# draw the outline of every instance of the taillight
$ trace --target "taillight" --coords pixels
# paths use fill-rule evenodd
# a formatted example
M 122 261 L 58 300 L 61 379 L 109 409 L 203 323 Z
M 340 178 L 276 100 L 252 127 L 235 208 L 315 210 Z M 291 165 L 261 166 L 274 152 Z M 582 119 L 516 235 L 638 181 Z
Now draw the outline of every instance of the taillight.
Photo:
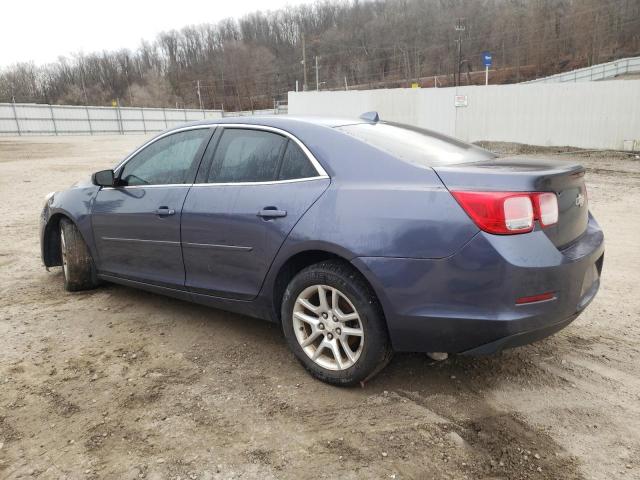
M 537 207 L 537 215 L 542 227 L 548 226 L 557 223 L 558 219 L 558 206 L 557 197 L 555 193 L 544 192 L 546 193 L 539 193 L 535 194 L 534 201 Z
M 490 192 L 468 191 L 453 191 L 452 193 L 458 202 L 475 223 L 484 231 L 495 234 L 509 234 L 526 233 L 533 230 L 535 220 L 539 220 L 542 228 L 558 222 L 558 207 L 556 194 L 548 192 Z
M 506 228 L 508 232 L 513 232 L 530 231 L 533 227 L 534 216 L 533 213 L 533 207 L 529 197 L 519 195 L 505 198 L 503 207 L 504 213 L 504 220 Z

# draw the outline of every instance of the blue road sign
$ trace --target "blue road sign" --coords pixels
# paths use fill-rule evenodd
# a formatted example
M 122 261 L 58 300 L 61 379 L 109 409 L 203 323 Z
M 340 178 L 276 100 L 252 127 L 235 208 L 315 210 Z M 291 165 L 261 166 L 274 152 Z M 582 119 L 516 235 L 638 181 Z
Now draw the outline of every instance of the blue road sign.
M 483 60 L 483 65 L 486 67 L 488 67 L 492 65 L 492 55 L 490 52 L 486 51 L 485 50 L 482 54 Z

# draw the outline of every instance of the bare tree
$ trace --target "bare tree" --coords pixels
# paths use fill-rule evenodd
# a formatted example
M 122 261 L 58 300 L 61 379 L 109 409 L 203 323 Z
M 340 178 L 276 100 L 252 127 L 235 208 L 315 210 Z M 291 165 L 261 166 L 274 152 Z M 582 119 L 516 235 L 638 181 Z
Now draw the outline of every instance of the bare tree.
M 226 19 L 215 24 L 205 24 L 161 33 L 154 41 L 143 41 L 135 51 L 123 50 L 72 56 L 44 66 L 22 63 L 0 70 L 0 101 L 17 101 L 80 104 L 108 104 L 116 98 L 124 105 L 171 106 L 177 104 L 194 107 L 199 105 L 196 85 L 200 84 L 200 97 L 207 108 L 250 109 L 271 107 L 302 79 L 302 34 L 305 38 L 307 59 L 319 56 L 319 72 L 322 88 L 343 89 L 346 81 L 350 89 L 404 86 L 414 82 L 427 86 L 451 84 L 457 64 L 455 20 L 464 17 L 466 27 L 462 41 L 462 51 L 467 83 L 482 82 L 480 55 L 483 50 L 493 51 L 497 72 L 492 76 L 496 82 L 514 82 L 640 53 L 640 2 L 634 0 L 352 0 L 348 3 L 331 0 L 319 0 L 315 3 L 268 12 L 255 12 L 238 20 Z

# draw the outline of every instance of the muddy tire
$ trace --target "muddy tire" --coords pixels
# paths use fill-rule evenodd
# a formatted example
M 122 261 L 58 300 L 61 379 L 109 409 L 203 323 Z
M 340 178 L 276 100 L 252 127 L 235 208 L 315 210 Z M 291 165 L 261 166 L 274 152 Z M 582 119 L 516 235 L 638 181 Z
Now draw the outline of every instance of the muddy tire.
M 78 291 L 96 288 L 98 285 L 94 263 L 89 252 L 88 248 L 76 226 L 69 219 L 62 219 L 60 222 L 60 239 L 61 257 L 64 279 L 64 288 L 68 291 Z
M 290 348 L 303 366 L 315 377 L 325 382 L 340 386 L 352 386 L 370 379 L 386 366 L 392 357 L 392 352 L 383 312 L 373 291 L 361 274 L 346 262 L 332 260 L 315 264 L 304 269 L 291 280 L 283 296 L 281 315 L 283 331 Z

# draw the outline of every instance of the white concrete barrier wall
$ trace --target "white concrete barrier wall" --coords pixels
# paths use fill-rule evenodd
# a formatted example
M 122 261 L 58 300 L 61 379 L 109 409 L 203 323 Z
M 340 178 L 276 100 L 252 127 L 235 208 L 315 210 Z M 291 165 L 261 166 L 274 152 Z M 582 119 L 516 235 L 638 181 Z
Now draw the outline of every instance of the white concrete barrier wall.
M 175 109 L 128 107 L 68 106 L 53 105 L 0 103 L 0 135 L 64 135 L 148 133 L 158 132 L 188 122 L 211 118 L 222 118 L 223 112 L 219 110 Z
M 410 124 L 434 130 L 469 142 L 480 141 L 502 141 L 544 146 L 569 146 L 583 148 L 622 150 L 632 148 L 640 151 L 640 80 L 601 81 L 600 82 L 497 85 L 434 89 L 391 89 L 356 91 L 318 92 L 289 92 L 289 113 L 293 115 L 320 115 L 338 117 L 356 117 L 365 111 L 377 110 L 382 119 Z M 467 95 L 467 106 L 455 106 L 455 95 Z
M 455 136 L 455 120 L 456 112 L 453 106 L 453 96 L 452 89 L 383 89 L 379 90 L 342 91 L 328 92 L 290 92 L 288 96 L 290 115 L 318 115 L 334 117 L 357 117 L 365 112 L 374 110 L 378 112 L 383 119 L 405 123 L 431 129 L 451 136 Z

